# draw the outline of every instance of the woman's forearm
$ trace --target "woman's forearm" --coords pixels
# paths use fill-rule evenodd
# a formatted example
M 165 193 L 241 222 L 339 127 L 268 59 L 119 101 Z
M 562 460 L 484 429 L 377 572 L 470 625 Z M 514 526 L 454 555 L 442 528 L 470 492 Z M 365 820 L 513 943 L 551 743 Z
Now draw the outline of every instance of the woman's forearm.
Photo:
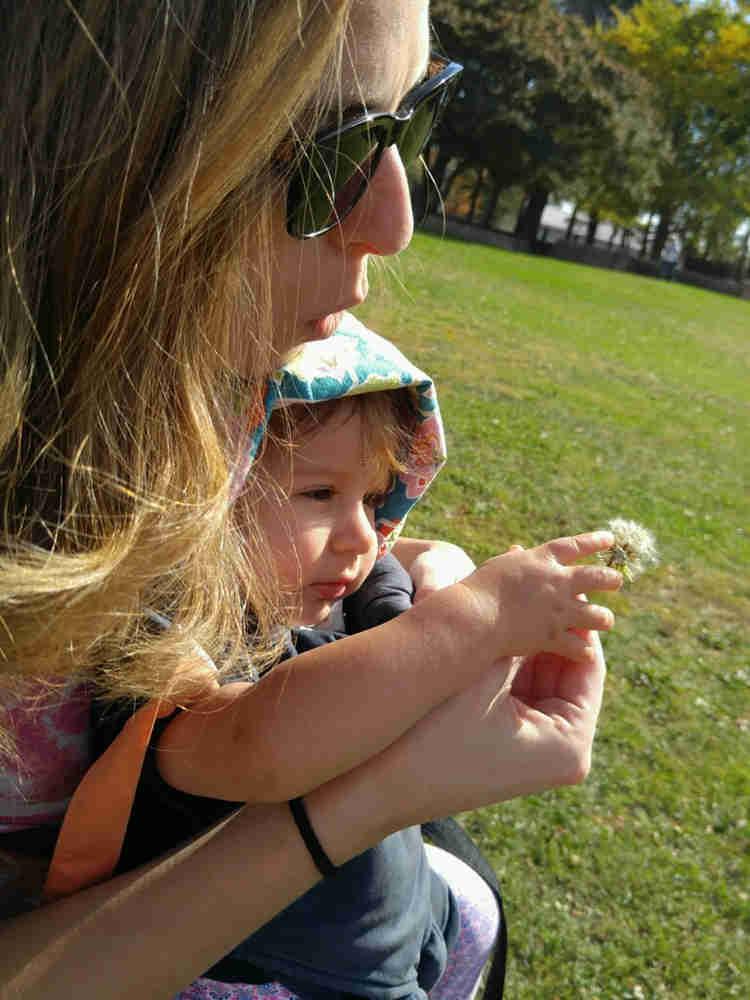
M 285 804 L 249 806 L 184 850 L 159 863 L 10 921 L 0 922 L 0 997 L 4 1000 L 43 1000 L 59 994 L 81 1000 L 117 1000 L 134 996 L 169 1000 L 205 969 L 316 882 L 319 877 Z M 382 752 L 307 795 L 308 814 L 320 840 L 335 865 L 343 863 L 397 829 L 440 815 L 581 780 L 587 771 L 606 670 L 597 637 L 591 637 L 597 656 L 578 663 L 543 654 L 521 662 L 498 662 L 470 687 L 445 701 Z M 540 687 L 548 697 L 539 701 Z
M 493 661 L 492 643 L 479 640 L 485 633 L 469 592 L 460 587 L 433 596 L 428 602 L 385 625 L 307 653 L 277 666 L 262 682 L 238 695 L 231 689 L 219 692 L 213 703 L 180 715 L 161 737 L 158 764 L 164 779 L 182 791 L 238 801 L 281 801 L 323 784 L 381 751 L 439 703 L 467 685 Z
M 83 1000 L 108 1000 L 123 997 L 171 998 L 247 935 L 316 882 L 318 876 L 284 807 L 272 806 L 245 810 L 167 859 L 0 924 L 0 996 L 5 1000 L 34 1000 L 58 995 Z
M 320 877 L 285 804 L 247 806 L 185 848 L 160 861 L 24 915 L 0 923 L 0 999 L 5 1000 L 46 1000 L 55 995 L 81 1000 L 128 1000 L 135 996 L 158 1000 L 170 1000 L 226 953 L 317 882 Z M 316 830 L 335 864 L 342 864 L 404 825 L 406 803 L 394 797 L 383 797 L 376 784 L 381 776 L 377 768 L 362 768 L 350 782 L 310 794 Z

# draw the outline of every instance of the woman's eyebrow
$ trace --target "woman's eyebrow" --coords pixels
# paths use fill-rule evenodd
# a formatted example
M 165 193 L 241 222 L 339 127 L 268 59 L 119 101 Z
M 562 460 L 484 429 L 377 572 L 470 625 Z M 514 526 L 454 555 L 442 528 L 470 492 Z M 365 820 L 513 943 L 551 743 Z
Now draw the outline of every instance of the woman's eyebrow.
M 432 73 L 434 60 L 432 54 L 429 54 L 426 58 L 418 75 L 415 81 L 407 91 L 407 92 L 417 86 L 426 81 Z
M 381 100 L 375 99 L 371 103 L 363 102 L 352 103 L 340 109 L 336 108 L 331 110 L 322 120 L 319 127 L 319 132 L 335 128 L 341 123 L 369 114 L 385 113 L 390 109 Z M 432 69 L 432 60 L 428 58 L 417 80 L 409 86 L 398 103 L 397 109 L 401 107 L 411 91 L 429 79 Z
M 373 102 L 372 105 L 361 102 L 352 104 L 340 109 L 332 109 L 324 118 L 322 124 L 322 128 L 334 128 L 341 122 L 345 122 L 365 115 L 369 113 L 378 113 L 384 109 Z

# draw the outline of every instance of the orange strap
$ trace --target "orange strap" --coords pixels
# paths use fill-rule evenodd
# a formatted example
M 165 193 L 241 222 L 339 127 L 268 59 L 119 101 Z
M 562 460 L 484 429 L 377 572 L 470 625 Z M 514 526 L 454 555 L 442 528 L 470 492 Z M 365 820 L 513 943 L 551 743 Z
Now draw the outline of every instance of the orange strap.
M 57 840 L 44 887 L 44 899 L 51 901 L 110 878 L 119 860 L 140 774 L 156 720 L 172 713 L 176 706 L 167 702 L 152 699 L 136 711 L 101 757 L 88 769 L 72 796 Z

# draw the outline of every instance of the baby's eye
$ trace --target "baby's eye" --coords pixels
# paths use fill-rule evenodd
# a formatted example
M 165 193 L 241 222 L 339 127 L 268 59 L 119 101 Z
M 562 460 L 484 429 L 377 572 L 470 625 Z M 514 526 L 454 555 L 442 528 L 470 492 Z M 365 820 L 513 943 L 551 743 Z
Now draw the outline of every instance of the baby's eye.
M 303 491 L 301 495 L 309 499 L 322 502 L 330 500 L 333 495 L 333 490 L 328 487 L 317 488 Z

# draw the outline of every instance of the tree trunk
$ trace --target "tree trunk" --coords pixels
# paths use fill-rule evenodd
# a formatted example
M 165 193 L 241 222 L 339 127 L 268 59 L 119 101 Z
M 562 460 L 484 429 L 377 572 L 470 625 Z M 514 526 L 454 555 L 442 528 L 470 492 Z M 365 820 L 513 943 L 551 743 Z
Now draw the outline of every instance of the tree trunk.
M 458 161 L 451 172 L 447 170 L 440 187 L 440 191 L 443 201 L 447 203 L 451 191 L 454 183 L 466 167 L 465 161 Z
M 668 236 L 672 218 L 673 210 L 670 206 L 660 207 L 659 214 L 659 220 L 652 245 L 650 255 L 652 260 L 659 260 Z
M 436 186 L 442 192 L 450 162 L 453 157 L 441 147 L 439 147 L 433 163 L 429 168 Z M 425 156 L 426 162 L 430 163 Z
M 624 228 L 621 230 L 620 247 L 624 249 L 629 247 L 629 241 L 631 234 L 631 229 L 627 228 Z
M 476 180 L 472 192 L 470 204 L 466 219 L 469 223 L 473 223 L 483 182 L 484 172 L 484 168 L 480 167 L 478 171 Z
M 647 252 L 648 244 L 653 216 L 653 212 L 649 214 L 646 224 L 644 227 L 639 257 L 645 257 Z
M 608 249 L 612 249 L 614 245 L 615 240 L 619 232 L 619 227 L 613 225 L 611 231 L 610 237 L 608 243 Z
M 572 239 L 578 212 L 578 204 L 575 203 L 568 224 L 565 235 L 565 240 L 569 241 Z
M 528 240 L 532 249 L 536 249 L 537 234 L 543 213 L 549 198 L 550 192 L 545 188 L 539 186 L 531 189 L 527 194 L 518 217 L 514 233 L 519 238 Z
M 429 200 L 429 193 L 431 189 L 431 184 L 427 176 L 427 169 L 426 166 L 419 169 L 418 174 L 410 180 L 410 191 L 413 215 L 416 223 L 421 222 L 427 215 Z
M 742 245 L 741 254 L 739 260 L 737 274 L 737 279 L 741 285 L 744 281 L 746 272 L 746 267 L 748 256 L 748 252 L 750 248 L 750 228 L 748 228 L 745 233 Z
M 594 243 L 599 222 L 599 213 L 595 211 L 589 215 L 586 237 L 586 244 L 590 246 Z
M 494 218 L 502 188 L 500 184 L 497 180 L 493 179 L 491 191 L 489 196 L 486 200 L 483 209 L 480 224 L 483 228 L 492 228 L 492 223 Z

